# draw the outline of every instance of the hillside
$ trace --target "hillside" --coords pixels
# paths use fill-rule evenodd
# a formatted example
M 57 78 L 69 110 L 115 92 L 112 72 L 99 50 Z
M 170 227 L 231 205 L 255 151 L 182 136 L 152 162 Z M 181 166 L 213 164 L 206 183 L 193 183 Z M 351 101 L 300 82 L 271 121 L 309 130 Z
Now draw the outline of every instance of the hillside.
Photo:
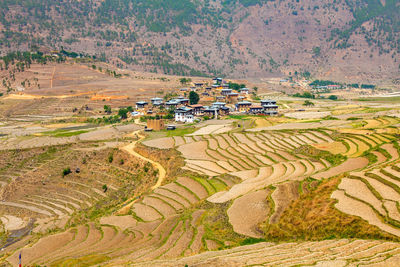
M 96 55 L 97 59 L 131 69 L 178 75 L 221 75 L 239 77 L 261 77 L 310 72 L 315 77 L 353 81 L 389 81 L 399 73 L 400 4 L 395 0 L 329 0 L 317 1 L 313 0 L 279 1 L 257 0 L 178 1 L 142 0 L 43 1 L 35 0 L 5 0 L 0 3 L 0 53 L 16 50 L 24 51 L 34 49 L 64 49 L 85 54 Z

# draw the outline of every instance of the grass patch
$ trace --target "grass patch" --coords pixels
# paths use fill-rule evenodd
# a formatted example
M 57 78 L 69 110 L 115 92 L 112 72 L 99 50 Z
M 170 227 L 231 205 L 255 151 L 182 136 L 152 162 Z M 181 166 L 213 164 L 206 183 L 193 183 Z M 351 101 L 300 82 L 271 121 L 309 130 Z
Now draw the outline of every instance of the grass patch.
M 213 178 L 207 181 L 214 187 L 212 188 L 215 188 L 217 192 L 221 191 L 226 190 L 227 185 L 222 182 L 222 181 L 218 179 Z
M 331 164 L 334 166 L 338 165 L 345 161 L 347 157 L 341 154 L 333 154 L 327 151 L 321 150 L 309 145 L 304 145 L 294 150 L 294 154 L 300 153 L 319 161 L 320 157 L 326 160 Z
M 207 239 L 215 241 L 219 245 L 219 249 L 223 249 L 232 247 L 240 245 L 244 241 L 245 237 L 234 232 L 232 226 L 229 222 L 229 219 L 227 215 L 227 210 L 231 204 L 231 202 L 222 203 L 220 204 L 205 201 L 200 204 L 198 208 L 206 210 L 202 217 L 201 224 L 205 225 L 204 226 L 205 232 L 203 236 L 203 240 Z
M 74 131 L 58 129 L 59 130 L 49 131 L 43 132 L 38 135 L 42 136 L 46 136 L 61 137 L 66 137 L 75 136 L 80 134 L 89 132 L 89 130 L 82 130 Z
M 377 239 L 399 241 L 400 238 L 382 231 L 375 226 L 371 225 L 366 221 L 358 217 L 346 214 L 341 212 L 334 207 L 336 200 L 330 197 L 333 191 L 335 191 L 340 181 L 340 177 L 336 177 L 323 181 L 320 185 L 309 192 L 301 195 L 299 199 L 295 200 L 284 212 L 279 221 L 275 224 L 264 223 L 263 228 L 265 232 L 265 239 L 273 241 L 319 240 L 348 238 L 371 239 Z
M 357 101 L 361 101 L 365 102 L 369 101 L 378 102 L 400 102 L 400 96 L 395 96 L 397 97 L 383 97 L 375 98 L 377 97 L 360 98 L 356 99 Z
M 266 242 L 266 239 L 262 238 L 247 238 L 240 242 L 240 245 L 249 245 L 258 243 L 262 242 Z
M 54 262 L 49 266 L 53 267 L 58 266 L 69 267 L 67 266 L 82 267 L 91 266 L 105 262 L 111 259 L 110 257 L 103 255 L 88 255 L 78 258 L 68 259 L 64 259 Z
M 196 131 L 196 128 L 192 127 L 188 127 L 186 128 L 178 128 L 174 130 L 165 130 L 167 138 L 168 137 L 179 136 L 183 136 L 189 134 L 190 134 Z
M 245 120 L 249 120 L 250 118 L 250 116 L 248 115 L 229 115 L 228 118 L 231 119 Z

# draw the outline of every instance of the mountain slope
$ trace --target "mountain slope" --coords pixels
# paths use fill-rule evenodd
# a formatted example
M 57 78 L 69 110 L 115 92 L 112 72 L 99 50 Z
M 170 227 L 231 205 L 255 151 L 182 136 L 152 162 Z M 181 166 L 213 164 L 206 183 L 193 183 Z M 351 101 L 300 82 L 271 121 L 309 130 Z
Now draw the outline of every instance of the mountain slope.
M 73 1 L 5 0 L 0 3 L 0 48 L 3 53 L 12 50 L 26 50 L 40 46 L 58 49 L 62 46 L 73 51 L 92 54 L 103 60 L 135 69 L 182 75 L 226 75 L 240 77 L 262 77 L 277 73 L 310 72 L 316 76 L 338 79 L 357 80 L 381 80 L 395 77 L 399 70 L 400 4 L 395 0 L 325 0 L 321 1 L 311 0 L 282 1 L 260 0 L 175 1 L 147 0 L 107 0 Z

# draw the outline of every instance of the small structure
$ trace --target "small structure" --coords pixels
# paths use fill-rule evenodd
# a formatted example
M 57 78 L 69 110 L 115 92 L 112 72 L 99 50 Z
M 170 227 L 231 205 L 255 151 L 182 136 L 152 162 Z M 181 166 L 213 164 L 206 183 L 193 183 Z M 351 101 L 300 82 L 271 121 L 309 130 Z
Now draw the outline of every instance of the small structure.
M 216 96 L 215 98 L 217 102 L 220 102 L 225 101 L 226 97 L 224 96 Z
M 212 107 L 218 108 L 218 109 L 225 106 L 227 104 L 224 102 L 214 102 L 213 104 L 212 102 Z
M 211 107 L 207 106 L 205 107 L 204 108 L 203 113 L 205 116 L 212 117 L 218 116 L 218 108 L 216 107 Z
M 250 105 L 249 112 L 251 114 L 262 114 L 264 110 L 262 106 L 260 105 L 252 105 L 251 107 Z
M 232 94 L 232 89 L 226 88 L 228 89 L 222 89 L 221 91 L 221 95 L 226 96 L 230 94 L 231 92 Z
M 189 103 L 189 99 L 184 98 L 184 97 L 181 96 L 177 98 L 177 100 L 180 104 L 184 105 L 188 105 Z
M 219 115 L 229 115 L 230 111 L 230 109 L 228 107 L 224 106 L 220 108 L 219 111 Z
M 203 83 L 194 83 L 194 86 L 197 87 L 201 87 L 205 84 Z
M 176 126 L 174 125 L 167 125 L 167 128 L 165 129 L 170 130 L 175 130 L 176 128 Z
M 177 107 L 180 103 L 177 99 L 172 99 L 168 101 L 165 104 L 168 109 L 173 109 Z
M 239 96 L 239 94 L 235 92 L 231 92 L 233 93 L 230 93 L 227 95 L 227 99 L 229 103 L 232 103 L 237 101 Z
M 153 106 L 159 106 L 163 104 L 163 99 L 158 97 L 154 97 L 156 98 L 151 98 L 151 102 Z
M 144 109 L 148 104 L 148 102 L 144 101 L 139 101 L 137 102 L 136 103 L 136 109 Z
M 199 116 L 203 115 L 203 111 L 204 111 L 203 105 L 199 104 L 194 104 L 196 105 L 191 105 L 188 107 L 192 108 L 193 112 L 193 113 L 195 116 Z
M 147 121 L 147 128 L 153 129 L 154 130 L 159 131 L 165 128 L 164 120 L 160 119 L 150 119 L 148 120 Z
M 240 112 L 244 113 L 248 112 L 250 107 L 252 104 L 251 102 L 247 101 L 241 101 L 243 102 L 238 102 L 236 105 L 236 109 Z
M 177 122 L 192 123 L 194 122 L 194 118 L 193 111 L 191 108 L 184 106 L 185 107 L 181 107 L 175 110 L 175 121 Z
M 239 88 L 239 92 L 242 94 L 246 94 L 245 95 L 249 94 L 249 89 L 247 88 L 242 88 L 240 90 Z

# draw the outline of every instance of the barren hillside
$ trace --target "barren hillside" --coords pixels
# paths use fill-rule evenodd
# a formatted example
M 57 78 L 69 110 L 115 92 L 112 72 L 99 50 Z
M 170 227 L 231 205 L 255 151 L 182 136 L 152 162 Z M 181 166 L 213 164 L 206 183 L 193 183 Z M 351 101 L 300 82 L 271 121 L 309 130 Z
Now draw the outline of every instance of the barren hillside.
M 352 0 L 302 0 L 290 1 L 248 0 L 232 1 L 228 0 L 206 1 L 143 1 L 102 0 L 96 1 L 17 1 L 8 0 L 0 2 L 0 51 L 4 53 L 11 50 L 27 50 L 37 47 L 45 47 L 58 50 L 62 46 L 71 51 L 96 55 L 99 59 L 136 70 L 145 70 L 168 74 L 189 75 L 224 75 L 239 77 L 263 77 L 280 74 L 310 73 L 316 77 L 361 81 L 391 80 L 399 73 L 399 2 L 394 0 L 381 1 Z

